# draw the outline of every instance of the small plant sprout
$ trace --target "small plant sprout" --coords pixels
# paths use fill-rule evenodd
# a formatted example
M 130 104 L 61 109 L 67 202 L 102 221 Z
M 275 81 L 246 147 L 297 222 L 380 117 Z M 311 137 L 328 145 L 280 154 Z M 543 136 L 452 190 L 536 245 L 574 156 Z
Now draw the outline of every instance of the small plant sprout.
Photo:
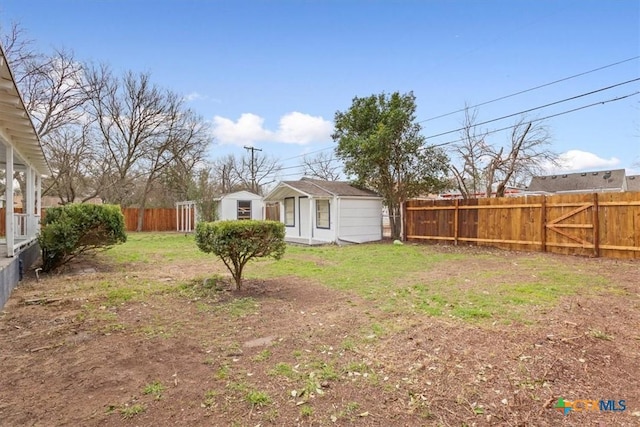
M 148 395 L 153 395 L 157 399 L 161 399 L 162 395 L 162 393 L 165 389 L 165 387 L 162 383 L 158 381 L 154 381 L 154 382 L 146 385 L 143 390 L 143 394 Z
M 126 406 L 120 409 L 120 413 L 123 419 L 130 419 L 139 414 L 145 411 L 145 407 L 140 404 L 136 404 L 131 406 Z
M 230 373 L 229 365 L 225 364 L 222 364 L 218 369 L 215 374 L 215 377 L 220 380 L 223 380 L 228 378 Z
M 265 349 L 252 358 L 252 360 L 257 362 L 269 360 L 268 359 L 271 357 L 272 353 L 270 350 Z
M 591 336 L 595 338 L 607 341 L 611 341 L 615 338 L 611 335 L 603 331 L 596 329 L 591 329 L 590 332 Z
M 303 417 L 310 417 L 312 416 L 314 412 L 313 407 L 307 405 L 303 405 L 300 409 L 300 416 Z
M 269 395 L 265 392 L 253 390 L 246 393 L 246 400 L 253 406 L 261 407 L 266 405 L 270 403 L 271 399 Z
M 211 407 L 215 404 L 215 399 L 218 394 L 219 393 L 214 390 L 210 390 L 205 393 L 204 398 L 202 405 L 204 407 L 210 408 Z

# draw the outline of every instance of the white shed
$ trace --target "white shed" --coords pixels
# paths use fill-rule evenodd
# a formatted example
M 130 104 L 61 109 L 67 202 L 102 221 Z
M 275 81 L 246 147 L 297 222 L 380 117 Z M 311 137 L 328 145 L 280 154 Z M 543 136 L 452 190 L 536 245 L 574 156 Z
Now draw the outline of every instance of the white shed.
M 286 225 L 286 241 L 309 244 L 336 243 L 361 243 L 382 240 L 382 198 L 373 192 L 356 188 L 346 182 L 302 178 L 298 181 L 282 181 L 264 198 L 265 202 L 278 202 L 280 206 L 280 220 Z
M 246 191 L 237 191 L 239 192 L 230 193 L 223 195 L 214 200 L 217 202 L 216 212 L 218 220 L 225 220 L 248 219 L 260 220 L 264 219 L 264 203 L 262 196 Z

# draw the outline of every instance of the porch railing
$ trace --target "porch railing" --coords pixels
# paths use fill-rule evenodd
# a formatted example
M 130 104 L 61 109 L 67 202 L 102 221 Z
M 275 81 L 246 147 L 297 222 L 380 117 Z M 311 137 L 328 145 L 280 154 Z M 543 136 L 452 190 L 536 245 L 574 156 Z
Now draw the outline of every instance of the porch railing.
M 14 239 L 26 239 L 28 236 L 28 229 L 27 224 L 28 218 L 28 214 L 20 213 L 14 213 Z

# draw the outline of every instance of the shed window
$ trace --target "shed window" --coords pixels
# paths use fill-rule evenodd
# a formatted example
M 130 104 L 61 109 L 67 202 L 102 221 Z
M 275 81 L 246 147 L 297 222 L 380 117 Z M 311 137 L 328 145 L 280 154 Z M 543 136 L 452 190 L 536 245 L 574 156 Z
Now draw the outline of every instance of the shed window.
M 284 220 L 285 226 L 289 226 L 291 227 L 295 226 L 295 197 L 284 198 Z
M 239 200 L 238 203 L 237 219 L 240 220 L 250 220 L 251 218 L 251 202 L 250 200 L 246 201 L 242 200 Z
M 321 228 L 330 229 L 330 204 L 329 200 L 316 200 L 316 227 Z

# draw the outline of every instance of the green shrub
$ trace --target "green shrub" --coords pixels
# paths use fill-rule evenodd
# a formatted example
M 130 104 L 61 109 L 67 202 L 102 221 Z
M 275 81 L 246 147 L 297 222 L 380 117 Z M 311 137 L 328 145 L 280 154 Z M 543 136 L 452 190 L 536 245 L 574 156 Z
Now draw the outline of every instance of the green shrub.
M 124 218 L 118 205 L 70 204 L 64 206 L 47 209 L 38 239 L 42 252 L 43 271 L 50 271 L 67 263 L 77 256 L 83 253 L 101 250 L 126 241 Z
M 237 290 L 241 289 L 242 279 L 242 273 L 245 265 L 251 259 L 261 257 L 271 257 L 275 259 L 280 259 L 284 253 L 286 245 L 284 241 L 285 231 L 284 224 L 276 221 L 266 221 L 248 220 L 240 221 L 233 220 L 229 221 L 201 222 L 196 225 L 196 242 L 199 249 L 206 253 L 212 253 L 220 257 L 231 273 L 236 283 Z

